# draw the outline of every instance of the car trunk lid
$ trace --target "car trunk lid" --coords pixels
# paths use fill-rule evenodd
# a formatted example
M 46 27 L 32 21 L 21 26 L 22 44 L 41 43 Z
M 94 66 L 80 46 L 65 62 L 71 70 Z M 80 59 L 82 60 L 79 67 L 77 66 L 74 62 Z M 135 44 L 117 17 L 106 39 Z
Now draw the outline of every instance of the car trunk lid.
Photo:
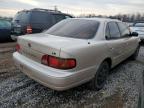
M 22 36 L 18 38 L 18 43 L 20 46 L 21 47 L 20 52 L 21 54 L 29 58 L 35 60 L 33 61 L 41 62 L 41 57 L 45 54 L 52 55 L 58 57 L 59 57 L 60 52 L 60 48 L 56 47 L 46 44 L 45 43 L 45 38 L 44 41 L 41 38 L 37 37 L 30 36 L 24 35 L 26 36 Z
M 73 47 L 73 48 L 77 46 L 77 45 L 81 45 L 85 44 L 86 46 L 87 40 L 69 38 L 56 36 L 51 35 L 43 33 L 39 33 L 41 34 L 37 34 L 25 35 L 18 38 L 18 42 L 22 48 L 23 54 L 26 53 L 28 53 L 24 55 L 26 56 L 30 56 L 30 58 L 34 57 L 36 61 L 36 58 L 40 58 L 38 60 L 39 62 L 39 60 L 42 56 L 42 55 L 46 54 L 57 57 L 60 57 L 61 49 L 64 48 Z

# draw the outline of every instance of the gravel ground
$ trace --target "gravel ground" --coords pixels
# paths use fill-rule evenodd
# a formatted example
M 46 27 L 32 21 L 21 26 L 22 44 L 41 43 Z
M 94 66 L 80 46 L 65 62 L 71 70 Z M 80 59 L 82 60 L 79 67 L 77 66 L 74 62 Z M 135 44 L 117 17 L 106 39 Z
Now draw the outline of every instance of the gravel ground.
M 141 77 L 141 74 L 144 69 L 144 47 L 141 47 L 140 53 L 138 59 L 134 61 L 127 60 L 119 65 L 115 68 L 112 71 L 107 80 L 107 83 L 103 89 L 99 91 L 92 91 L 88 89 L 87 88 L 86 84 L 64 92 L 57 92 L 43 86 L 29 78 L 17 69 L 13 64 L 12 57 L 13 47 L 9 44 L 7 48 L 3 47 L 0 47 L 0 101 L 0 108 L 11 108 L 15 107 L 17 108 L 21 107 L 28 108 L 34 107 L 35 108 L 41 108 L 45 107 L 50 108 L 100 108 L 136 108 L 138 100 L 139 88 L 139 81 Z

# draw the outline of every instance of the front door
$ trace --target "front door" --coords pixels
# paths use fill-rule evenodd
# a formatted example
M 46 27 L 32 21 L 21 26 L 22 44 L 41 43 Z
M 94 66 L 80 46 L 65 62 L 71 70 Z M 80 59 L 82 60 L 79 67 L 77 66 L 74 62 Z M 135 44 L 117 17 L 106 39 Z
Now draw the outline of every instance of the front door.
M 126 48 L 125 44 L 126 46 L 124 39 L 122 38 L 121 37 L 120 31 L 116 22 L 110 22 L 108 23 L 107 24 L 106 29 L 106 33 L 105 33 L 107 41 L 107 45 L 109 49 L 109 52 L 112 58 L 113 64 L 113 65 L 117 65 L 118 64 L 126 58 L 124 56 L 125 46 Z

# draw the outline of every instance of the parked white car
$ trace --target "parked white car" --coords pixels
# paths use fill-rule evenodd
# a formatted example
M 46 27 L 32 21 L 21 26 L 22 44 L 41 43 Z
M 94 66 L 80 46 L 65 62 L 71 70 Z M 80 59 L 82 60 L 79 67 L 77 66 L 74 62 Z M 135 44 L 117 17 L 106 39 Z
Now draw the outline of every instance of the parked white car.
M 144 22 L 138 22 L 134 23 L 132 27 L 130 27 L 132 31 L 137 32 L 139 37 L 140 37 L 141 41 L 143 41 L 144 43 Z
M 109 73 L 110 69 L 117 65 L 124 60 L 131 56 L 132 59 L 135 59 L 137 57 L 139 50 L 139 44 L 140 40 L 137 33 L 130 33 L 129 28 L 123 23 L 121 21 L 109 19 L 95 18 L 76 18 L 72 19 L 67 19 L 62 21 L 54 26 L 44 33 L 28 35 L 26 36 L 22 36 L 18 38 L 18 43 L 16 47 L 17 51 L 13 55 L 14 60 L 17 67 L 23 72 L 31 78 L 44 85 L 52 89 L 60 91 L 69 89 L 87 82 L 90 82 L 90 86 L 92 89 L 99 90 L 104 86 L 107 77 Z

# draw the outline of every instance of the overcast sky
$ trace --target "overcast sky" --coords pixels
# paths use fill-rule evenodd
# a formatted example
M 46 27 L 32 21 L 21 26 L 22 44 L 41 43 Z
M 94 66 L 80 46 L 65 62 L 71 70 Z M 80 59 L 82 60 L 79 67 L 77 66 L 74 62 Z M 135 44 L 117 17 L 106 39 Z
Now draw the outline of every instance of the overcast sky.
M 54 6 L 57 6 L 60 11 L 72 14 L 74 15 L 87 14 L 93 13 L 99 15 L 97 14 L 106 15 L 113 15 L 121 13 L 121 14 L 134 13 L 141 12 L 139 13 L 144 13 L 144 0 L 0 0 L 0 15 L 3 16 L 14 16 L 17 11 L 25 9 L 37 8 L 41 8 L 54 9 Z

